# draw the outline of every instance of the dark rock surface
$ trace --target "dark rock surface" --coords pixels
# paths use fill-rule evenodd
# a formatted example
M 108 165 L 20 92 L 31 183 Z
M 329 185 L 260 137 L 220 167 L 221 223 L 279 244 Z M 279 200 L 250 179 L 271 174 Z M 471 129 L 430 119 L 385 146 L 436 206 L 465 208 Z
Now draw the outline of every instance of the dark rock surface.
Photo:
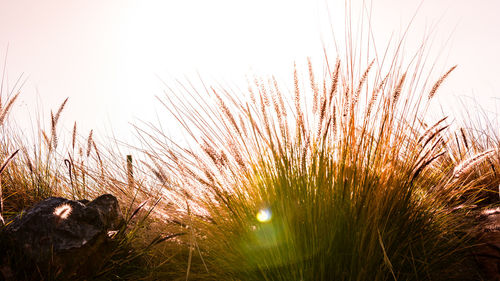
M 84 276 L 88 272 L 98 269 L 104 258 L 111 249 L 111 234 L 121 226 L 123 219 L 117 199 L 113 195 L 105 194 L 92 201 L 85 200 L 77 201 L 56 197 L 51 197 L 37 204 L 19 215 L 4 227 L 1 234 L 2 247 L 0 273 L 7 279 L 16 280 L 20 279 L 29 280 L 62 278 L 66 279 Z M 8 268 L 4 264 L 9 264 Z
M 478 232 L 480 244 L 474 252 L 479 266 L 484 275 L 485 280 L 491 280 L 500 281 L 500 208 L 483 210 L 477 217 L 479 222 L 479 230 Z

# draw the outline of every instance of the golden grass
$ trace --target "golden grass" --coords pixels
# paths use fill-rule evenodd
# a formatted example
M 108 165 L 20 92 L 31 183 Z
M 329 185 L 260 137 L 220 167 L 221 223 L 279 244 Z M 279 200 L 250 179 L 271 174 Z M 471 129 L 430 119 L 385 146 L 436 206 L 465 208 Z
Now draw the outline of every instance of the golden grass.
M 187 146 L 173 141 L 158 127 L 138 128 L 145 148 L 124 154 L 112 144 L 100 144 L 93 131 L 83 138 L 74 122 L 70 144 L 60 143 L 57 126 L 68 100 L 67 98 L 51 116 L 49 130 L 40 127 L 34 143 L 24 140 L 16 128 L 8 127 L 6 119 L 19 93 L 0 103 L 0 163 L 0 219 L 8 221 L 25 208 L 49 196 L 62 196 L 74 199 L 91 199 L 101 193 L 111 193 L 119 198 L 127 223 L 114 237 L 117 246 L 93 278 L 108 278 L 164 280 L 477 280 L 480 276 L 470 256 L 477 239 L 470 231 L 475 225 L 472 209 L 477 205 L 487 206 L 500 183 L 500 139 L 495 132 L 484 130 L 480 124 L 466 124 L 457 128 L 444 116 L 433 122 L 428 118 L 428 107 L 441 86 L 456 67 L 451 68 L 434 81 L 422 81 L 426 55 L 421 47 L 406 65 L 398 47 L 393 58 L 373 58 L 359 60 L 350 41 L 345 58 L 336 58 L 334 65 L 325 58 L 323 75 L 317 75 L 311 59 L 307 59 L 307 70 L 302 74 L 295 64 L 290 72 L 292 91 L 285 91 L 282 83 L 273 77 L 253 79 L 246 93 L 232 93 L 228 89 L 206 86 L 194 88 L 188 80 L 179 91 L 170 90 L 160 101 L 191 139 Z

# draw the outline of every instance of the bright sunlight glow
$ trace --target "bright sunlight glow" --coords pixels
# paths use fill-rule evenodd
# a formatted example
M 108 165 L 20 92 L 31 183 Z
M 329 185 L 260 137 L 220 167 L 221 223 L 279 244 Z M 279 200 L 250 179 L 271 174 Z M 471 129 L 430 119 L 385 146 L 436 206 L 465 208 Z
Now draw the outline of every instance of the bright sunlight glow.
M 270 209 L 268 208 L 264 208 L 266 209 L 262 209 L 258 212 L 256 217 L 259 222 L 264 223 L 268 222 L 270 221 L 272 217 L 272 213 Z

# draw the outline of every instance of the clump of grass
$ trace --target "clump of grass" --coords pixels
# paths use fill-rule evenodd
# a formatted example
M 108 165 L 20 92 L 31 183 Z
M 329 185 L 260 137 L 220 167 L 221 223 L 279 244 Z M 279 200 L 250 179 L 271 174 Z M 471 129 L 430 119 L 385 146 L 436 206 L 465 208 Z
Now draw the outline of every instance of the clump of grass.
M 498 116 L 493 116 L 478 106 L 471 107 L 469 102 L 463 114 L 462 121 L 455 126 L 457 128 L 449 135 L 449 154 L 445 162 L 455 166 L 455 172 L 456 180 L 462 182 L 474 182 L 477 187 L 481 189 L 481 202 L 478 202 L 479 206 L 485 207 L 498 202 L 500 181 L 500 137 L 498 133 Z
M 187 146 L 173 142 L 158 128 L 140 129 L 144 143 L 143 153 L 130 158 L 108 146 L 101 147 L 93 130 L 81 137 L 74 122 L 70 145 L 62 142 L 57 129 L 67 99 L 52 113 L 48 129 L 39 128 L 34 144 L 27 144 L 23 136 L 6 125 L 8 114 L 18 95 L 11 92 L 3 104 L 0 100 L 0 163 L 5 163 L 0 170 L 0 214 L 9 218 L 38 201 L 52 195 L 80 199 L 91 198 L 103 193 L 112 193 L 118 198 L 127 222 L 113 237 L 113 247 L 98 270 L 88 275 L 98 279 L 205 280 L 481 280 L 469 253 L 477 241 L 470 230 L 474 227 L 472 207 L 485 198 L 483 191 L 500 182 L 499 139 L 495 134 L 478 132 L 476 124 L 453 132 L 446 116 L 435 122 L 428 121 L 427 107 L 455 66 L 433 80 L 423 81 L 426 55 L 422 47 L 405 65 L 398 44 L 393 58 L 359 58 L 348 41 L 346 57 L 332 63 L 325 57 L 324 74 L 319 76 L 309 58 L 306 76 L 294 66 L 290 92 L 273 77 L 254 80 L 246 93 L 236 93 L 224 88 L 204 86 L 202 90 L 184 85 L 181 93 L 172 90 L 161 101 L 191 138 Z
M 135 280 L 154 275 L 156 266 L 163 261 L 152 261 L 151 254 L 153 248 L 161 246 L 165 241 L 182 234 L 182 232 L 166 232 L 164 225 L 155 224 L 156 229 L 150 229 L 154 220 L 150 215 L 161 197 L 157 189 L 149 185 L 141 174 L 133 175 L 126 173 L 133 162 L 125 163 L 125 156 L 110 145 L 103 147 L 99 146 L 92 130 L 86 138 L 79 135 L 75 121 L 69 143 L 65 142 L 58 129 L 68 100 L 64 100 L 57 110 L 51 113 L 48 127 L 42 127 L 40 118 L 33 138 L 18 130 L 14 123 L 10 123 L 8 114 L 15 103 L 20 91 L 15 95 L 6 95 L 0 92 L 0 227 L 0 236 L 3 235 L 2 228 L 21 212 L 34 204 L 51 196 L 59 196 L 76 200 L 93 198 L 105 193 L 111 193 L 118 198 L 126 223 L 110 239 L 107 250 L 99 254 L 100 264 L 94 264 L 95 272 L 87 272 L 83 275 L 71 278 L 78 280 L 91 278 L 98 280 Z M 12 258 L 8 251 L 12 250 L 5 240 L 0 239 L 0 264 L 2 268 L 1 276 L 6 278 L 38 280 L 62 280 L 69 276 L 60 276 L 60 272 L 49 268 L 41 271 L 43 275 L 27 260 Z
M 184 221 L 193 233 L 188 237 L 189 252 L 186 279 L 194 273 L 202 279 L 231 280 L 475 280 L 479 277 L 472 267 L 469 252 L 475 241 L 470 233 L 473 223 L 469 210 L 457 206 L 472 206 L 478 198 L 476 181 L 455 181 L 460 165 L 445 161 L 453 151 L 444 118 L 429 127 L 423 123 L 429 102 L 454 67 L 439 78 L 430 89 L 418 81 L 423 54 L 419 53 L 414 63 L 384 67 L 383 62 L 369 62 L 364 67 L 339 60 L 332 69 L 328 69 L 323 81 L 317 79 L 309 62 L 309 88 L 304 90 L 298 69 L 293 70 L 293 91 L 287 95 L 274 79 L 265 84 L 258 80 L 249 88 L 248 99 L 222 89 L 206 88 L 206 95 L 195 90 L 179 93 L 173 91 L 162 101 L 185 128 L 198 148 L 192 149 L 162 143 L 152 134 L 152 143 L 160 144 L 154 152 L 148 151 L 149 157 L 170 175 L 167 189 L 183 201 L 188 214 Z M 193 272 L 192 257 L 197 255 L 205 266 L 199 266 L 200 271 Z M 316 85 L 324 85 L 322 92 Z M 207 96 L 215 97 L 213 103 Z M 481 158 L 491 152 L 483 152 Z

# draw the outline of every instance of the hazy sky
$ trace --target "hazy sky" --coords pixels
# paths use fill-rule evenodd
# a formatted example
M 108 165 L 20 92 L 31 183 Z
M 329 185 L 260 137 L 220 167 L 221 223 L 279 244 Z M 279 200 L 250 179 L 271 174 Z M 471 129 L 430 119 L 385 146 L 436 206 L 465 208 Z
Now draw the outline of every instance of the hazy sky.
M 279 77 L 291 77 L 294 60 L 304 62 L 308 55 L 320 65 L 322 52 L 321 38 L 327 38 L 329 27 L 325 5 L 328 1 L 335 28 L 341 28 L 344 12 L 342 6 L 343 0 L 254 0 L 250 1 L 234 0 L 143 0 L 139 1 L 105 0 L 0 0 L 0 58 L 4 59 L 8 45 L 7 66 L 8 81 L 11 86 L 22 72 L 29 78 L 22 89 L 22 98 L 15 108 L 17 115 L 33 115 L 38 94 L 45 113 L 56 108 L 66 97 L 70 97 L 62 122 L 69 129 L 76 120 L 85 135 L 91 127 L 103 133 L 110 123 L 121 137 L 126 136 L 128 123 L 139 119 L 152 121 L 159 106 L 154 97 L 165 89 L 160 79 L 171 84 L 174 78 L 196 78 L 197 72 L 207 79 L 244 87 L 245 74 L 275 74 Z M 482 105 L 491 109 L 495 97 L 500 97 L 500 31 L 500 0 L 428 0 L 423 3 L 411 30 L 410 43 L 420 43 L 426 29 L 438 25 L 433 41 L 436 54 L 441 50 L 439 71 L 458 63 L 459 67 L 449 79 L 440 93 L 441 100 L 447 101 L 458 96 L 475 96 Z M 392 32 L 400 32 L 406 25 L 420 4 L 421 0 L 373 0 L 372 19 L 375 37 L 382 42 L 388 39 Z M 362 1 L 353 1 L 354 14 Z M 26 122 L 25 117 L 18 117 L 21 122 Z

